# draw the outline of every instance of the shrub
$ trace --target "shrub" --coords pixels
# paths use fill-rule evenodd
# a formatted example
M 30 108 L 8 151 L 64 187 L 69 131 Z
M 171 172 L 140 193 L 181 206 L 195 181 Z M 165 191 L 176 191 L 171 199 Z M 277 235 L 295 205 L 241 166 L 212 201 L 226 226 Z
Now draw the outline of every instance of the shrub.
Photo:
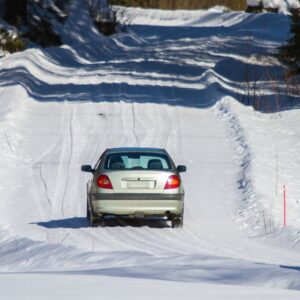
M 6 52 L 12 53 L 22 51 L 25 49 L 26 45 L 24 41 L 20 38 L 19 37 L 15 37 L 11 34 L 3 29 L 0 28 L 0 49 Z

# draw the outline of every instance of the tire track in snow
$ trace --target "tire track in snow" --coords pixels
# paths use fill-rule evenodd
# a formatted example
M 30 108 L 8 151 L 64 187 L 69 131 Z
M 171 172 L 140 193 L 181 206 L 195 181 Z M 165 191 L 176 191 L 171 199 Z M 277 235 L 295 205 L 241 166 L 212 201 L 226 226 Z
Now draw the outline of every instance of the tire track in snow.
M 57 147 L 61 145 L 63 141 L 63 130 L 65 117 L 63 113 L 60 113 L 61 115 L 59 122 L 59 130 L 57 133 L 57 137 L 55 141 L 50 144 L 44 152 L 41 153 L 39 157 L 34 159 L 33 164 L 36 164 L 43 163 L 43 161 L 55 151 L 57 150 Z M 60 106 L 58 103 L 56 108 L 59 112 L 60 110 Z
M 87 140 L 89 141 L 91 146 L 90 147 L 86 147 L 86 146 L 83 148 L 84 150 L 93 148 L 93 146 L 95 150 L 91 156 L 87 155 L 86 157 L 91 157 L 93 162 L 95 163 L 99 158 L 99 156 L 104 147 L 102 146 L 101 148 L 101 144 L 103 144 L 104 138 L 108 130 L 110 122 L 110 117 L 108 114 L 107 110 L 106 108 L 104 113 L 101 112 L 102 116 L 101 114 L 100 116 L 98 112 L 99 119 L 101 120 L 101 124 L 99 127 L 98 123 L 94 128 L 95 128 L 101 132 L 101 136 L 97 138 L 97 141 L 95 147 L 94 144 L 94 140 Z M 90 132 L 89 130 L 88 132 L 86 132 L 85 136 L 89 136 Z M 102 104 L 101 107 L 103 106 Z
M 145 147 L 149 146 L 154 145 L 154 136 L 156 133 L 156 124 L 153 120 L 150 112 L 152 108 L 151 104 L 147 103 L 148 104 L 144 104 L 148 107 L 146 109 L 144 105 L 139 104 L 135 104 L 136 110 L 136 114 L 135 112 L 136 117 L 135 128 L 137 128 L 137 135 L 138 139 L 140 142 L 140 146 L 145 146 Z
M 168 109 L 166 105 L 164 104 L 159 105 L 151 104 L 148 115 L 151 123 L 147 126 L 148 130 L 147 134 L 148 146 L 162 148 L 166 148 L 167 141 L 169 137 L 170 133 L 170 127 L 171 129 L 170 121 L 171 121 L 167 112 Z
M 71 159 L 72 159 L 73 145 L 73 141 L 72 124 L 73 120 L 74 108 L 70 108 L 69 104 L 64 103 L 63 112 L 63 124 L 67 124 L 67 131 L 64 127 L 62 131 L 63 136 L 61 137 L 62 141 L 60 152 L 59 163 L 59 168 L 57 174 L 54 197 L 53 206 L 56 216 L 64 216 L 64 202 L 68 185 L 69 176 Z M 67 140 L 64 139 L 67 137 Z
M 121 112 L 123 124 L 125 141 L 124 140 L 124 145 L 129 146 L 137 146 L 138 141 L 134 131 L 134 122 L 135 124 L 134 112 L 132 108 L 132 105 L 122 101 L 120 104 L 121 106 Z
M 136 131 L 137 130 L 136 127 L 136 113 L 135 104 L 134 101 L 131 105 L 132 111 L 132 121 L 133 135 L 136 141 L 136 146 L 138 147 L 140 146 L 140 142 Z
M 108 115 L 107 108 L 103 104 L 97 105 L 93 103 L 84 103 L 82 104 L 78 104 L 80 109 L 76 109 L 76 117 L 72 127 L 74 132 L 73 139 L 73 144 L 76 151 L 74 155 L 72 170 L 74 170 L 70 179 L 72 183 L 72 188 L 70 194 L 67 198 L 68 200 L 68 204 L 66 214 L 72 216 L 75 214 L 78 216 L 86 214 L 86 193 L 82 191 L 83 185 L 86 190 L 85 180 L 89 178 L 80 172 L 80 164 L 89 164 L 93 165 L 98 161 L 101 151 L 104 151 L 105 145 L 104 139 L 110 123 L 110 118 Z M 74 221 L 74 227 L 78 226 L 75 219 Z M 78 174 L 77 176 L 73 176 L 73 174 Z
M 45 206 L 41 204 L 41 199 L 44 199 L 48 204 L 48 206 L 51 210 L 52 206 L 52 201 L 48 192 L 48 185 L 46 180 L 43 175 L 42 170 L 42 164 L 37 162 L 32 165 L 32 172 L 33 184 L 35 188 L 35 194 L 36 202 L 41 208 L 41 213 L 45 214 Z
M 174 153 L 174 155 L 170 155 L 177 161 L 181 159 L 182 159 L 182 133 L 180 127 L 179 115 L 177 107 L 167 107 L 166 112 L 170 121 L 170 129 L 169 134 L 166 140 L 166 144 L 165 147 L 172 153 Z
M 120 103 L 113 103 L 112 114 L 114 121 L 111 121 L 112 126 L 107 132 L 107 138 L 105 139 L 107 146 L 107 148 L 112 147 L 119 147 L 123 146 L 132 145 L 129 141 L 132 136 L 132 131 L 129 129 L 131 121 L 132 121 L 131 110 L 129 106 L 126 102 L 121 101 Z M 127 112 L 127 106 L 130 111 L 128 114 Z
M 169 140 L 171 133 L 172 125 L 172 121 L 168 112 L 170 108 L 165 105 L 163 105 L 163 112 L 160 116 L 161 125 L 165 125 L 160 127 L 162 128 L 165 127 L 165 128 L 161 133 L 160 143 L 161 145 L 160 147 L 164 149 L 167 149 L 168 140 Z M 158 113 L 157 115 L 159 115 Z M 159 128 L 158 126 L 157 128 Z
M 45 197 L 47 200 L 50 206 L 52 206 L 52 202 L 48 194 L 48 186 L 46 181 L 43 175 L 42 170 L 42 166 L 40 163 L 38 166 L 39 169 L 39 173 L 40 179 L 42 182 L 44 187 L 44 191 Z
M 59 123 L 59 129 L 56 140 L 50 144 L 38 158 L 35 158 L 32 164 L 33 174 L 35 189 L 36 198 L 38 203 L 40 203 L 40 199 L 39 195 L 47 201 L 52 211 L 54 204 L 54 199 L 50 196 L 50 192 L 51 186 L 47 182 L 47 178 L 43 174 L 43 166 L 51 165 L 52 156 L 55 151 L 57 151 L 57 147 L 63 143 L 63 138 L 64 134 L 63 129 L 64 120 L 65 118 L 62 112 Z M 45 213 L 49 214 L 48 208 Z M 59 107 L 57 106 L 57 110 L 59 111 Z M 45 207 L 44 210 L 45 212 Z
M 62 196 L 61 207 L 62 216 L 64 217 L 65 215 L 64 207 L 67 189 L 68 189 L 70 174 L 70 169 L 71 163 L 73 156 L 73 146 L 74 148 L 73 141 L 73 130 L 72 126 L 74 118 L 74 112 L 75 108 L 73 106 L 71 109 L 71 116 L 70 118 L 68 131 L 69 137 L 69 151 L 67 155 L 67 168 L 66 181 L 64 185 L 64 188 Z
M 135 120 L 134 124 L 135 132 L 136 137 L 139 142 L 139 146 L 143 146 L 147 147 L 151 146 L 155 146 L 155 136 L 157 136 L 158 132 L 157 128 L 159 123 L 158 120 L 153 120 L 153 114 L 151 113 L 152 109 L 152 104 L 147 103 L 147 109 L 144 108 L 144 105 L 139 104 L 135 103 Z
M 4 135 L 5 135 L 6 142 L 8 146 L 11 151 L 11 152 L 15 154 L 16 153 L 16 149 L 13 147 L 12 146 L 10 140 L 9 140 L 7 132 L 6 131 Z

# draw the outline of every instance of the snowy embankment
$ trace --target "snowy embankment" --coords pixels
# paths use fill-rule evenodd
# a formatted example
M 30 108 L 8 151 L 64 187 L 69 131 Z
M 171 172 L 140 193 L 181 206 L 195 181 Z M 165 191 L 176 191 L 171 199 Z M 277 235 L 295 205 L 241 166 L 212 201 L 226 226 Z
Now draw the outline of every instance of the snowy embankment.
M 247 5 L 253 7 L 261 7 L 268 10 L 269 9 L 277 11 L 280 13 L 289 14 L 291 10 L 296 10 L 300 8 L 300 4 L 298 0 L 251 0 L 247 0 Z
M 32 49 L 0 59 L 0 133 L 1 157 L 0 250 L 1 294 L 8 299 L 55 299 L 94 297 L 101 294 L 105 298 L 147 298 L 178 299 L 198 299 L 202 296 L 211 299 L 263 299 L 298 299 L 300 292 L 283 289 L 300 290 L 299 268 L 300 192 L 299 184 L 300 162 L 297 157 L 300 130 L 295 125 L 299 117 L 299 111 L 293 110 L 270 114 L 259 113 L 237 102 L 248 95 L 242 82 L 249 65 L 258 72 L 267 69 L 276 77 L 282 70 L 273 55 L 278 47 L 289 37 L 289 21 L 287 17 L 270 14 L 251 15 L 240 12 L 194 11 L 180 17 L 176 12 L 128 9 L 124 18 L 132 23 L 127 31 L 107 39 L 97 33 L 82 1 L 73 1 L 72 14 L 60 32 L 66 44 L 60 48 Z M 116 146 L 150 146 L 166 148 L 178 164 L 187 164 L 188 171 L 183 177 L 186 192 L 185 223 L 183 230 L 172 230 L 166 223 L 136 222 L 128 224 L 113 222 L 105 228 L 89 228 L 85 218 L 86 207 L 85 184 L 90 176 L 79 172 L 82 163 L 94 163 L 106 148 Z M 259 80 L 250 76 L 248 80 L 255 80 L 264 99 L 274 95 L 274 79 L 266 78 Z M 288 205 L 288 225 L 282 229 L 282 184 L 287 185 Z M 19 290 L 12 289 L 18 282 Z

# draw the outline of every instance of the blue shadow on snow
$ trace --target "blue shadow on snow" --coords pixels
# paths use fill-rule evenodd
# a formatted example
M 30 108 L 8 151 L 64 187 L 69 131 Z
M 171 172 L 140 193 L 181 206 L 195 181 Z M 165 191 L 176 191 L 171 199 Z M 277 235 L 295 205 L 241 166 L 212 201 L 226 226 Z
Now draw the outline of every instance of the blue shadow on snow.
M 137 219 L 121 218 L 123 219 L 112 217 L 107 217 L 105 221 L 105 227 L 143 227 L 145 226 L 153 228 L 169 228 L 170 226 L 168 225 L 166 220 L 160 218 L 144 219 Z M 36 225 L 50 229 L 64 228 L 73 229 L 86 228 L 90 227 L 88 220 L 84 217 L 74 217 L 72 218 L 53 220 L 43 222 L 31 223 Z

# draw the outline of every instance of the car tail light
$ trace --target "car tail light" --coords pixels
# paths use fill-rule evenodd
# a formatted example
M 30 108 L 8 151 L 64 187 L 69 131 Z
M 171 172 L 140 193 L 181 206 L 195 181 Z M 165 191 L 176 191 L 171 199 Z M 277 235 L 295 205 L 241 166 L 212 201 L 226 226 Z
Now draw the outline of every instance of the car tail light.
M 99 187 L 105 189 L 113 189 L 113 187 L 108 176 L 106 175 L 100 175 L 97 181 L 98 188 Z
M 174 189 L 179 187 L 180 185 L 180 180 L 179 176 L 175 175 L 170 175 L 165 185 L 164 189 Z

